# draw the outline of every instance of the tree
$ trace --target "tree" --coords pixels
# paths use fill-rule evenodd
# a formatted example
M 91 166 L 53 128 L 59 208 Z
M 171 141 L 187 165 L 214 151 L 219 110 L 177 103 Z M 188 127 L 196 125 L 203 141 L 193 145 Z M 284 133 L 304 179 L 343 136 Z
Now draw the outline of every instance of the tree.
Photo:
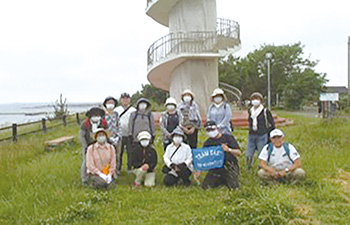
M 54 118 L 56 119 L 60 119 L 64 116 L 68 114 L 68 109 L 67 111 L 68 106 L 67 102 L 67 98 L 66 97 L 63 101 L 63 96 L 64 95 L 60 94 L 60 98 L 55 101 L 55 105 L 54 103 L 52 106 L 54 109 Z
M 273 97 L 277 94 L 282 98 L 285 107 L 291 109 L 298 109 L 304 102 L 317 100 L 319 93 L 327 80 L 325 78 L 326 74 L 319 73 L 315 72 L 314 68 L 318 62 L 303 58 L 303 47 L 300 42 L 295 44 L 278 46 L 270 45 L 264 45 L 250 53 L 246 57 L 240 58 L 231 56 L 226 59 L 220 60 L 219 65 L 219 77 L 220 81 L 233 85 L 242 90 L 242 99 L 249 99 L 251 92 L 259 91 L 265 96 L 267 92 L 267 63 L 265 57 L 266 53 L 272 53 L 273 57 L 271 60 L 270 74 L 271 78 L 271 88 L 272 104 L 276 104 L 276 98 Z
M 133 104 L 134 103 L 135 104 L 138 99 L 142 97 L 146 98 L 150 100 L 152 104 L 152 109 L 155 110 L 163 110 L 163 106 L 168 96 L 168 92 L 165 91 L 155 87 L 150 84 L 144 84 L 146 85 L 142 85 L 142 90 L 140 91 L 138 91 L 134 94 L 133 94 L 131 98 Z

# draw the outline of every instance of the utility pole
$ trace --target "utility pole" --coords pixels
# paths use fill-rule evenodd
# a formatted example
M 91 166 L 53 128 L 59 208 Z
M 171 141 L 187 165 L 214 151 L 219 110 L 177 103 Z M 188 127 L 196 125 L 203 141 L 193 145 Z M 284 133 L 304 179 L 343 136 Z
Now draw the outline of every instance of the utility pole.
M 272 54 L 270 53 L 266 53 L 265 58 L 266 56 L 267 64 L 267 71 L 268 87 L 268 94 L 267 92 L 268 96 L 268 109 L 271 110 L 271 86 L 270 69 L 270 61 L 272 57 Z

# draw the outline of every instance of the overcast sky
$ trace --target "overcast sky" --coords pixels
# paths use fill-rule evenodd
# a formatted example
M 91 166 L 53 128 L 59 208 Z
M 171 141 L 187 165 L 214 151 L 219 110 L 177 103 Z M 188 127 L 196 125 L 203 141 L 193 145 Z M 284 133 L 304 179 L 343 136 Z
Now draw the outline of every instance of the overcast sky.
M 0 103 L 21 102 L 54 102 L 61 92 L 71 102 L 90 102 L 101 101 L 108 95 L 118 96 L 124 91 L 132 93 L 141 89 L 141 84 L 147 83 L 147 74 L 146 55 L 148 47 L 155 41 L 168 33 L 168 29 L 154 21 L 145 14 L 146 0 L 105 0 L 101 1 L 77 0 L 11 0 L 7 1 L 3 0 L 0 5 Z M 305 45 L 305 56 L 320 61 L 316 72 L 327 72 L 328 85 L 347 86 L 347 44 L 350 27 L 349 1 L 341 0 L 326 1 L 312 0 L 297 0 L 291 1 L 267 0 L 238 1 L 232 0 L 217 0 L 218 17 L 235 20 L 240 22 L 242 49 L 234 55 L 243 56 L 265 43 L 279 45 L 300 42 Z

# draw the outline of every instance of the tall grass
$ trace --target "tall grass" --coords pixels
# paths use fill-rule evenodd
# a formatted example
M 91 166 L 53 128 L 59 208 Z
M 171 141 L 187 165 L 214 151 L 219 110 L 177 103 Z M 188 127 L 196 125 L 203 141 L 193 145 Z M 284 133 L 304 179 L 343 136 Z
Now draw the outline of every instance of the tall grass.
M 225 188 L 204 191 L 199 186 L 167 188 L 162 185 L 161 170 L 163 150 L 159 137 L 155 143 L 160 161 L 157 168 L 157 187 L 136 190 L 132 189 L 133 176 L 123 171 L 118 181 L 119 186 L 116 190 L 100 191 L 85 187 L 80 185 L 79 172 L 81 161 L 80 145 L 77 138 L 75 143 L 61 147 L 53 152 L 44 152 L 44 141 L 65 135 L 78 133 L 78 126 L 74 125 L 49 131 L 48 134 L 39 134 L 21 138 L 17 144 L 7 143 L 0 144 L 0 224 L 161 224 L 306 224 L 310 223 L 331 224 L 349 224 L 350 206 L 350 192 L 343 192 L 340 184 L 335 182 L 339 174 L 339 169 L 350 172 L 350 160 L 349 142 L 350 122 L 344 119 L 336 119 L 325 121 L 315 118 L 305 118 L 280 111 L 283 116 L 293 118 L 297 125 L 284 128 L 287 140 L 295 145 L 300 151 L 307 178 L 302 184 L 292 186 L 285 184 L 266 186 L 257 179 L 256 172 L 257 161 L 253 171 L 246 170 L 245 157 L 240 157 L 241 171 L 241 189 L 231 191 Z M 246 149 L 247 130 L 236 129 L 235 134 L 243 150 Z M 205 136 L 202 132 L 200 143 L 204 142 Z

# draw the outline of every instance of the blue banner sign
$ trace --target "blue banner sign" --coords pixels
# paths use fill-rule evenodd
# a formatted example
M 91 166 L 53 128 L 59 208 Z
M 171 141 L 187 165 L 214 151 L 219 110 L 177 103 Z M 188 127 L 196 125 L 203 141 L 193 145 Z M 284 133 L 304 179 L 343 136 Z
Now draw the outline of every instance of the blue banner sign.
M 223 150 L 221 146 L 211 146 L 209 147 L 192 149 L 193 161 L 194 169 L 197 170 L 207 170 L 217 168 L 223 168 L 225 155 Z

